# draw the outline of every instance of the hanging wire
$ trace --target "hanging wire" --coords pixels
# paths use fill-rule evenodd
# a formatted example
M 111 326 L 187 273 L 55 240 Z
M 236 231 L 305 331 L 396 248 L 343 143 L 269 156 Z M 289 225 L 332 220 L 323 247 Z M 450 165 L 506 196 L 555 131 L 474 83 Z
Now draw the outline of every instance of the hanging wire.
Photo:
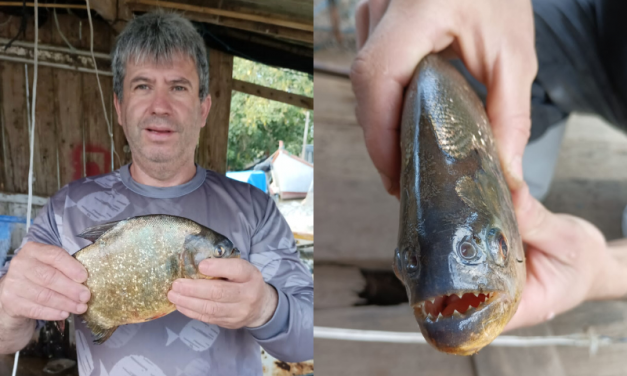
M 30 149 L 30 155 L 28 181 L 28 197 L 27 206 L 26 231 L 28 232 L 30 225 L 32 212 L 33 180 L 34 147 L 35 123 L 35 115 L 37 87 L 38 67 L 38 0 L 34 0 L 34 18 L 35 22 L 34 33 L 34 69 L 33 78 L 32 101 L 30 108 L 31 112 L 30 119 L 27 118 L 30 139 L 29 145 Z M 12 376 L 16 375 L 20 353 L 18 350 L 15 355 Z M 26 71 L 26 75 L 28 75 L 27 70 Z
M 76 49 L 67 39 L 61 30 L 59 24 L 57 15 L 56 8 L 54 8 L 53 13 L 55 23 L 56 27 L 57 30 L 64 42 L 65 42 L 72 52 L 74 52 L 77 50 Z
M 111 154 L 110 158 L 111 162 L 111 171 L 114 171 L 114 154 L 116 154 L 111 124 L 108 117 L 103 93 L 99 77 L 99 75 L 95 57 L 93 47 L 93 38 L 94 34 L 93 30 L 93 26 L 90 9 L 90 4 L 89 0 L 86 0 L 87 9 L 87 13 L 90 27 L 90 50 L 92 57 L 99 90 L 100 92 L 101 101 L 109 136 L 111 143 Z M 85 159 L 85 156 L 82 158 Z

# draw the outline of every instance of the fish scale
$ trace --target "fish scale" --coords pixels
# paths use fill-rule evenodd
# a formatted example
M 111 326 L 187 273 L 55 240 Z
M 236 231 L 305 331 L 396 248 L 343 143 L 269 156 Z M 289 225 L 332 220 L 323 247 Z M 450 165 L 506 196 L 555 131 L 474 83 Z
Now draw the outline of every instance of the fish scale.
M 89 288 L 91 295 L 87 310 L 82 316 L 95 338 L 94 342 L 103 343 L 121 325 L 144 322 L 161 317 L 174 311 L 176 307 L 166 298 L 174 280 L 180 278 L 203 279 L 212 279 L 198 272 L 198 265 L 202 260 L 213 257 L 220 258 L 239 257 L 239 252 L 226 237 L 189 219 L 166 215 L 147 215 L 87 228 L 80 236 L 94 242 L 74 254 L 75 258 L 84 265 L 88 273 L 88 278 L 84 285 Z

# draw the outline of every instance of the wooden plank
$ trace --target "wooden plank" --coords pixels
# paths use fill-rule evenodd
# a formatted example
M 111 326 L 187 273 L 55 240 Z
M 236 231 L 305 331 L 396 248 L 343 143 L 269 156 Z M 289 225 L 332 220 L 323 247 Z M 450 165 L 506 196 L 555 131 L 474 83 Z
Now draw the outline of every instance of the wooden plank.
M 315 75 L 314 95 L 317 99 L 316 114 L 316 166 L 314 178 L 318 187 L 318 199 L 315 209 L 316 217 L 325 219 L 317 222 L 317 239 L 316 262 L 334 262 L 390 270 L 398 232 L 398 201 L 384 190 L 378 174 L 371 161 L 365 147 L 362 130 L 356 124 L 354 116 L 354 101 L 349 84 L 344 80 Z
M 110 23 L 116 19 L 117 13 L 117 6 L 118 0 L 101 0 L 99 1 L 91 1 L 89 5 L 93 11 L 94 10 L 101 16 Z
M 59 189 L 59 180 L 57 174 L 57 137 L 55 107 L 56 99 L 53 78 L 53 68 L 38 66 L 38 70 L 35 124 L 35 135 L 33 169 L 33 192 L 38 195 L 49 196 Z M 51 44 L 54 22 L 48 22 L 39 28 L 39 39 L 41 43 Z M 29 87 L 33 88 L 34 66 L 29 65 Z M 32 104 L 33 91 L 31 89 L 30 96 Z M 32 40 L 34 36 L 27 36 Z
M 240 80 L 233 79 L 233 90 L 275 101 L 292 105 L 310 110 L 314 110 L 314 98 L 304 96 L 275 89 Z
M 366 281 L 358 268 L 349 266 L 329 265 L 316 265 L 315 276 L 314 296 L 315 304 L 314 309 L 318 310 L 345 307 L 350 307 L 363 302 L 363 299 L 359 298 L 358 294 L 365 289 Z
M 4 140 L 5 149 L 3 155 L 6 156 L 5 163 L 5 191 L 10 192 L 19 192 L 23 193 L 27 191 L 28 159 L 28 130 L 26 124 L 26 109 L 24 65 L 5 62 L 0 62 L 3 67 L 1 82 L 3 114 Z M 20 22 L 19 18 L 13 17 L 0 31 L 2 37 L 10 38 L 17 34 Z
M 81 122 L 83 126 L 84 144 L 84 156 L 81 155 L 80 166 L 84 161 L 85 176 L 92 176 L 107 173 L 112 170 L 111 143 L 101 99 L 101 93 L 99 89 L 96 75 L 82 73 L 82 94 L 81 98 L 83 114 Z M 105 52 L 110 51 L 111 30 L 107 24 L 99 20 L 94 20 L 94 51 Z M 112 94 L 112 77 L 99 76 L 107 114 L 110 114 L 111 110 L 107 105 Z M 83 41 L 81 43 L 82 48 L 89 49 L 90 30 L 88 22 L 82 22 L 82 28 Z
M 294 29 L 246 20 L 236 19 L 225 17 L 192 12 L 186 12 L 185 17 L 191 20 L 201 22 L 205 22 L 238 29 L 251 31 L 276 37 L 313 44 L 313 32 Z M 128 2 L 128 6 L 132 11 L 141 12 L 148 12 L 156 10 L 160 8 L 156 6 Z
M 201 130 L 199 142 L 198 155 L 198 163 L 202 166 L 223 174 L 226 172 L 226 162 L 228 143 L 228 135 L 232 89 L 233 56 L 217 50 L 209 49 L 210 92 L 212 103 L 211 109 L 209 113 L 206 126 Z
M 564 367 L 555 346 L 533 347 L 520 347 L 512 348 L 492 346 L 487 346 L 478 353 L 473 356 L 477 376 L 562 376 L 569 374 L 565 372 Z M 549 336 L 553 334 L 549 326 L 545 323 L 528 328 L 523 328 L 513 331 L 507 333 L 507 335 L 530 336 Z
M 318 339 L 314 339 L 314 348 L 317 374 L 326 375 L 353 375 L 357 376 L 380 375 L 405 375 L 414 374 L 424 376 L 446 375 L 469 376 L 474 375 L 471 358 L 454 356 L 439 352 L 427 344 L 409 344 L 375 343 Z M 316 326 L 338 327 L 355 329 L 415 332 L 419 330 L 408 304 L 394 306 L 371 306 L 315 310 L 314 321 Z
M 59 166 L 61 181 L 61 187 L 74 180 L 83 176 L 82 160 L 83 126 L 81 119 L 82 109 L 82 73 L 74 72 L 55 68 L 53 75 L 55 89 L 58 136 Z M 89 34 L 85 35 L 83 29 L 79 34 L 79 18 L 67 15 L 58 14 L 60 29 L 68 41 L 76 48 L 83 48 L 87 42 Z M 56 28 L 53 37 L 53 45 L 66 45 Z
M 606 335 L 619 338 L 627 338 L 627 300 L 618 300 L 616 301 L 594 301 L 586 302 L 572 310 L 556 317 L 548 323 L 554 335 L 560 335 L 587 332 L 591 329 L 598 335 Z M 557 352 L 567 375 L 571 376 L 600 375 L 606 376 L 627 374 L 627 363 L 624 359 L 627 355 L 627 344 L 616 344 L 611 346 L 601 347 L 595 355 L 591 355 L 588 348 L 558 347 Z
M 280 17 L 274 16 L 252 14 L 248 14 L 243 12 L 238 12 L 205 6 L 196 6 L 182 3 L 154 0 L 133 0 L 128 2 L 131 7 L 135 4 L 139 4 L 155 6 L 187 12 L 191 12 L 232 18 L 234 19 L 264 23 L 270 25 L 280 26 L 293 29 L 313 32 L 313 21 L 303 23 Z

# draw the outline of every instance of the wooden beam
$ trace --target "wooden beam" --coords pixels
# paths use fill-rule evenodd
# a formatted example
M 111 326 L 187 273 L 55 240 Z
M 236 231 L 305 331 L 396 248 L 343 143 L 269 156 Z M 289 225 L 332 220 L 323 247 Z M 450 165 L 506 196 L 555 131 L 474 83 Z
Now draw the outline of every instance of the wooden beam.
M 209 23 L 237 29 L 250 31 L 265 35 L 313 44 L 313 32 L 269 24 L 260 22 L 233 18 L 189 11 L 184 14 L 186 18 L 195 21 Z M 128 6 L 130 10 L 140 12 L 147 12 L 156 10 L 162 8 L 161 6 L 150 5 L 134 2 L 129 2 Z M 159 2 L 160 5 L 164 3 Z
M 38 7 L 47 8 L 53 8 L 76 9 L 81 9 L 85 10 L 87 5 L 75 4 L 64 4 L 42 3 L 38 3 Z M 23 2 L 0 2 L 0 7 L 19 7 L 23 6 Z M 26 7 L 34 7 L 34 2 L 26 2 Z
M 198 163 L 202 166 L 223 174 L 226 172 L 227 162 L 228 136 L 231 101 L 232 86 L 233 56 L 229 54 L 216 50 L 210 48 L 209 53 L 210 93 L 212 104 L 207 121 L 207 125 L 203 128 L 200 135 L 198 155 Z
M 219 16 L 242 20 L 257 22 L 299 30 L 313 32 L 313 21 L 308 23 L 296 22 L 291 20 L 272 17 L 225 10 L 208 7 L 190 5 L 182 3 L 153 0 L 134 0 L 129 1 L 129 5 L 138 4 L 148 5 L 184 11 L 210 15 Z
M 233 90 L 252 95 L 292 105 L 310 110 L 314 110 L 314 98 L 286 92 L 244 81 L 233 79 Z
M 116 20 L 117 16 L 117 0 L 100 0 L 98 1 L 90 1 L 90 7 L 94 10 L 101 16 L 110 24 Z

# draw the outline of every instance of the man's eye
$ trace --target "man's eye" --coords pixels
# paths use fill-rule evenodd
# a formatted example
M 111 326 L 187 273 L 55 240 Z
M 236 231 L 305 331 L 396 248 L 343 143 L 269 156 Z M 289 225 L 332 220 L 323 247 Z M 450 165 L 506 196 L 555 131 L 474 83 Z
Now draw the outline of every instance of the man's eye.
M 143 90 L 148 89 L 148 86 L 144 84 L 141 84 L 137 86 L 136 87 L 135 89 Z
M 183 86 L 175 86 L 174 89 L 176 91 L 184 91 L 187 89 Z

